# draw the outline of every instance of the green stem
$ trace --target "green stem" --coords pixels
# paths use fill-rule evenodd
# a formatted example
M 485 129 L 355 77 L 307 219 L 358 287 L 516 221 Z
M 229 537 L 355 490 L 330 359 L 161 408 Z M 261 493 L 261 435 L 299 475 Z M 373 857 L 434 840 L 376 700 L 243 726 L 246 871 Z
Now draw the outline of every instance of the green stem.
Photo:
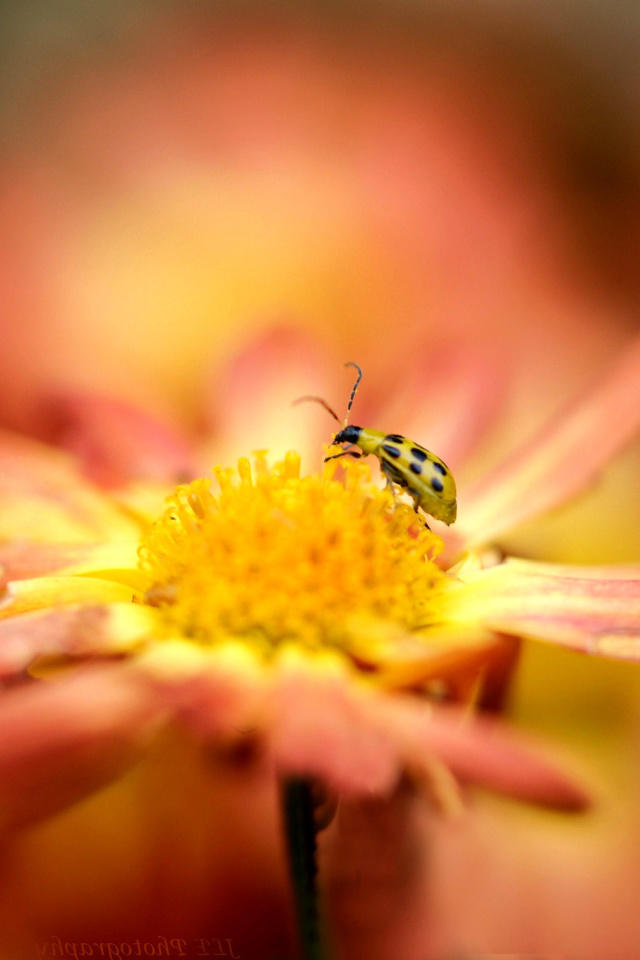
M 303 949 L 303 960 L 326 960 L 321 933 L 317 891 L 316 830 L 310 781 L 304 779 L 292 778 L 283 782 L 282 801 L 290 873 L 293 886 L 299 933 Z

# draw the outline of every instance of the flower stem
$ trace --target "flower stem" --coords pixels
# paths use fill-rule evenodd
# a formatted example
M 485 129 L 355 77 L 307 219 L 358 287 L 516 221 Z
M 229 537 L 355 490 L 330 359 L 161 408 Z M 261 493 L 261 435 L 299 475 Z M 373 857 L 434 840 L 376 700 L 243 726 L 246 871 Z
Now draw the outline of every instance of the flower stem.
M 303 950 L 303 960 L 325 960 L 326 956 L 321 935 L 317 887 L 316 840 L 317 829 L 314 820 L 314 807 L 310 781 L 300 778 L 290 778 L 283 783 L 282 801 L 289 866 L 293 887 L 299 934 Z

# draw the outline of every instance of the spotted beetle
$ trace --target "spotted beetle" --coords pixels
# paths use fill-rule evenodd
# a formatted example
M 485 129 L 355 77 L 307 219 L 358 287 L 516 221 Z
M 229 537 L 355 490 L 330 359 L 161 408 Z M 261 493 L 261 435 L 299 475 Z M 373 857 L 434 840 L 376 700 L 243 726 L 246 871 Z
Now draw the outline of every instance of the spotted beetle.
M 398 434 L 387 434 L 381 431 L 347 424 L 348 419 L 356 392 L 362 378 L 362 370 L 356 363 L 350 362 L 344 366 L 354 366 L 358 374 L 349 399 L 345 420 L 341 421 L 334 411 L 323 398 L 312 396 L 300 397 L 295 403 L 310 401 L 319 403 L 343 426 L 334 438 L 333 445 L 347 444 L 340 453 L 325 457 L 326 461 L 349 455 L 358 458 L 372 454 L 378 458 L 389 487 L 393 491 L 393 484 L 405 489 L 412 498 L 417 513 L 419 507 L 427 514 L 449 525 L 455 521 L 457 512 L 456 487 L 452 473 L 440 458 L 418 444 Z

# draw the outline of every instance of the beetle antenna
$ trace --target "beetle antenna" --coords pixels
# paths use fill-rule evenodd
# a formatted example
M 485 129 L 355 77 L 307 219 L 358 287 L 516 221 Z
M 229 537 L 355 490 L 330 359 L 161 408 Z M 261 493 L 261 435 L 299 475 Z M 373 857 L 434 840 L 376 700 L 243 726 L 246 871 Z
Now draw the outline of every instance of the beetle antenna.
M 359 372 L 351 393 L 344 422 L 344 426 L 346 427 L 354 399 L 359 385 L 363 375 L 361 368 L 356 362 L 348 362 L 344 364 L 345 367 L 352 366 Z
M 315 402 L 323 406 L 338 423 L 341 423 L 340 419 L 335 412 L 323 398 L 316 396 L 305 395 L 296 399 L 297 400 L 292 401 L 292 407 L 303 402 Z

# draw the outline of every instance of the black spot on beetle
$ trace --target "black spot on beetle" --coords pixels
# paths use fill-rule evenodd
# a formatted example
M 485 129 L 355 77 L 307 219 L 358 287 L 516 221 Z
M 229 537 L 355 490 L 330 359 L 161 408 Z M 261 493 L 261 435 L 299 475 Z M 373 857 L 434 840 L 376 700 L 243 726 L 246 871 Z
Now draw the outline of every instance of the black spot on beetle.
M 411 462 L 409 466 L 410 470 L 415 474 L 420 475 L 422 472 L 422 467 L 420 463 L 415 462 Z
M 440 474 L 444 476 L 446 474 L 446 470 L 444 466 L 440 463 L 436 462 L 434 462 L 433 466 Z
M 403 443 L 405 438 L 401 435 L 397 434 L 388 434 L 385 438 L 385 440 L 394 442 L 395 443 Z
M 437 492 L 442 492 L 443 488 L 443 484 L 438 478 L 434 477 L 431 481 L 431 485 L 433 489 Z
M 417 461 L 423 462 L 428 459 L 428 454 L 425 450 L 416 447 L 412 447 L 410 452 L 414 457 Z
M 394 458 L 400 457 L 401 453 L 399 449 L 391 444 L 383 443 L 382 448 L 388 455 Z

